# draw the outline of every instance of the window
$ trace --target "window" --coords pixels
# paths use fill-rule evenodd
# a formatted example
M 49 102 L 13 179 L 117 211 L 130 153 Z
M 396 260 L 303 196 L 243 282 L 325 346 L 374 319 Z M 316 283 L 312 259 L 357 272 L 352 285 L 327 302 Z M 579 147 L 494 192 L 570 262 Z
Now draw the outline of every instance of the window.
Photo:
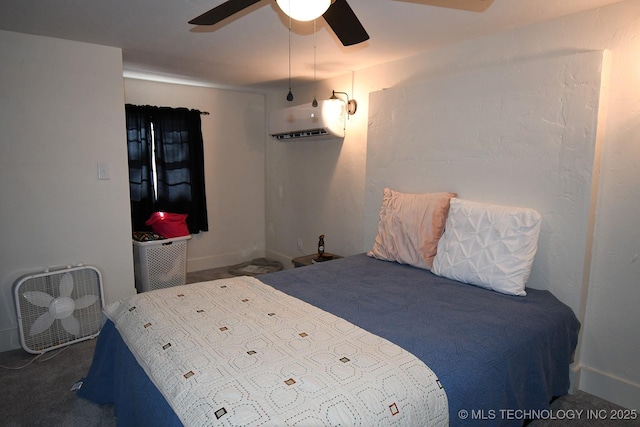
M 126 113 L 127 139 L 132 225 L 134 231 L 145 230 L 149 228 L 144 224 L 153 212 L 159 211 L 188 214 L 187 225 L 192 234 L 208 230 L 205 189 L 204 168 L 204 154 L 199 111 L 180 108 L 127 105 L 125 109 Z
M 157 186 L 158 186 L 157 170 L 156 153 L 157 153 L 154 134 L 154 126 L 153 121 L 150 122 L 151 156 L 151 181 L 153 198 L 154 202 L 157 202 L 158 198 Z

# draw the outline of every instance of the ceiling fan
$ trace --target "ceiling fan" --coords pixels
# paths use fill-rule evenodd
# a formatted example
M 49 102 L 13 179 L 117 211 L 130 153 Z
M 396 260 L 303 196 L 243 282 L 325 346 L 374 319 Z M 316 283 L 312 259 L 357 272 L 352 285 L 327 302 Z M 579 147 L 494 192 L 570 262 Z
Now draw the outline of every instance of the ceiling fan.
M 350 6 L 346 0 L 321 0 L 320 3 L 324 3 L 323 11 L 314 17 L 322 16 L 344 46 L 354 45 L 368 40 L 369 36 Z M 216 7 L 189 21 L 190 24 L 199 25 L 214 25 L 263 0 L 228 0 Z M 408 2 L 429 4 L 435 6 L 483 12 L 494 0 L 399 0 Z M 295 19 L 293 15 L 286 10 L 289 5 L 293 6 L 301 1 L 289 0 L 277 0 L 278 4 L 285 13 Z

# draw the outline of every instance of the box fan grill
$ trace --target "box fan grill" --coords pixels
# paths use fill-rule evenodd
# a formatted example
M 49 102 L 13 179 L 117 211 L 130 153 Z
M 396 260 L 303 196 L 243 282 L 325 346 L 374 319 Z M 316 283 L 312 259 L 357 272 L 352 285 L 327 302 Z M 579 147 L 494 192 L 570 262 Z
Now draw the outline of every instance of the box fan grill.
M 96 337 L 102 328 L 103 320 L 102 314 L 103 302 L 102 281 L 100 273 L 94 266 L 75 266 L 23 276 L 16 281 L 13 288 L 17 314 L 20 338 L 22 346 L 27 352 L 37 354 Z

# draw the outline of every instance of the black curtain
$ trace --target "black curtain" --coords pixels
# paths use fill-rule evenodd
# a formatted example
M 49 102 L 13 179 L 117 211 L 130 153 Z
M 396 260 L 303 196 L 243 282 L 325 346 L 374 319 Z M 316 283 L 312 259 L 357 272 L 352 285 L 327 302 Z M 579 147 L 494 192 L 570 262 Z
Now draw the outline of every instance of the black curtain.
M 200 111 L 183 108 L 137 106 L 126 104 L 132 219 L 133 230 L 148 230 L 144 223 L 152 213 L 158 211 L 188 214 L 187 225 L 191 234 L 208 231 L 205 188 L 203 140 L 201 130 Z M 156 150 L 157 200 L 154 196 L 151 162 L 152 157 L 151 144 L 151 123 L 153 123 L 153 131 Z
M 126 116 L 127 142 L 129 169 L 129 175 L 132 227 L 135 232 L 148 229 L 145 223 L 153 211 L 154 207 L 153 186 L 151 163 L 151 127 L 152 107 L 125 106 Z

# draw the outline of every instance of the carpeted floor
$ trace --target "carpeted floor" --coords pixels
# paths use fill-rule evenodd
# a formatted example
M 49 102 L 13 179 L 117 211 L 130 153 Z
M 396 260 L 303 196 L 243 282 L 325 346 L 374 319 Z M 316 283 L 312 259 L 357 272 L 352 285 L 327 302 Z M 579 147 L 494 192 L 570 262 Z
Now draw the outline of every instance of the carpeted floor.
M 71 390 L 72 386 L 86 374 L 90 366 L 96 340 L 88 340 L 70 346 L 60 352 L 54 350 L 44 354 L 33 362 L 35 356 L 20 349 L 0 353 L 0 364 L 4 367 L 16 367 L 31 363 L 21 369 L 10 369 L 0 368 L 0 387 L 2 394 L 0 401 L 0 425 L 10 427 L 55 426 L 88 427 L 111 427 L 117 424 L 112 405 L 100 406 L 79 398 Z M 622 408 L 579 390 L 577 393 L 557 399 L 552 405 L 552 411 L 548 413 L 551 419 L 535 420 L 528 425 L 533 427 L 566 426 L 640 426 L 640 420 L 616 421 L 611 420 L 611 415 Z M 226 267 L 194 273 L 189 273 L 187 279 L 188 283 L 230 276 Z M 574 415 L 579 419 L 568 419 Z
M 0 425 L 10 427 L 52 426 L 103 427 L 117 426 L 111 405 L 100 406 L 79 398 L 71 389 L 76 382 L 86 375 L 90 366 L 95 346 L 95 340 L 87 340 L 70 346 L 58 354 L 57 349 L 44 354 L 34 361 L 35 356 L 21 349 L 0 353 L 0 364 L 4 367 L 18 367 L 32 361 L 30 365 L 18 370 L 10 370 L 0 367 L 0 385 L 3 397 L 0 401 Z

